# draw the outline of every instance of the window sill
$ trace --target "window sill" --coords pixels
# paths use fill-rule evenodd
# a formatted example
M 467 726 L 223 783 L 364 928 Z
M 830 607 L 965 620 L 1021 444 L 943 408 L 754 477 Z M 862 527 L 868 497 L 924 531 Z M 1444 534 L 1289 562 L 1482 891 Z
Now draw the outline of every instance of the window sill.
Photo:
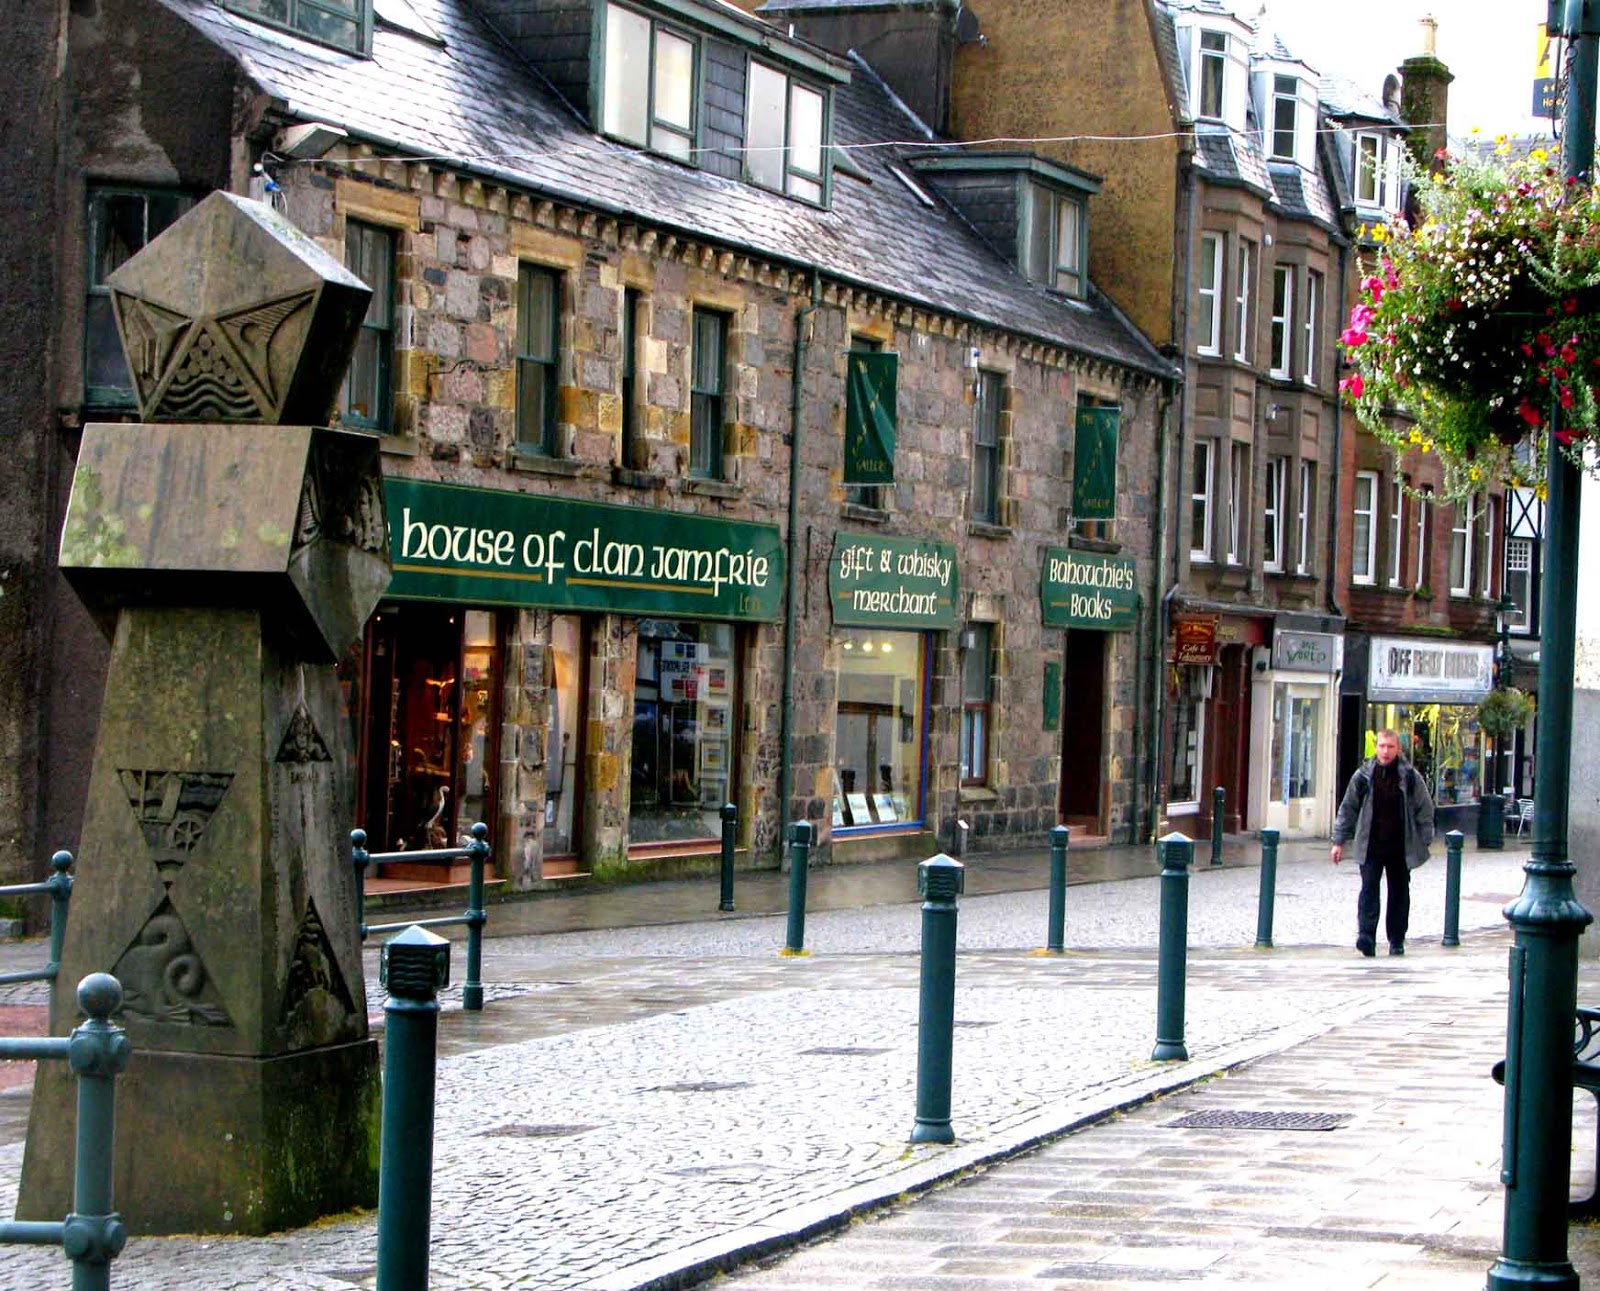
M 1116 554 L 1122 550 L 1123 544 L 1112 540 L 1091 538 L 1083 535 L 1069 534 L 1067 538 L 1067 545 L 1069 549 L 1108 554 Z
M 378 440 L 380 452 L 387 455 L 405 457 L 416 457 L 420 450 L 417 441 L 414 437 L 379 433 Z
M 507 468 L 512 471 L 567 478 L 574 478 L 584 473 L 585 464 L 574 460 L 520 452 L 513 449 L 507 458 Z
M 969 521 L 967 528 L 969 536 L 973 536 L 998 539 L 1007 539 L 1014 536 L 1014 532 L 1010 527 L 994 523 L 981 521 Z
M 612 466 L 612 482 L 618 486 L 644 490 L 658 490 L 665 487 L 666 479 L 664 475 L 658 473 L 633 469 L 620 466 Z
M 880 525 L 887 523 L 891 517 L 890 513 L 886 510 L 857 503 L 846 502 L 841 505 L 840 514 L 842 518 Z
M 985 785 L 969 785 L 960 787 L 958 791 L 958 801 L 962 803 L 985 803 L 997 801 L 999 797 L 997 791 Z
M 730 500 L 737 499 L 743 496 L 743 488 L 737 484 L 721 480 L 691 477 L 684 480 L 682 486 L 682 492 L 688 495 L 709 497 Z

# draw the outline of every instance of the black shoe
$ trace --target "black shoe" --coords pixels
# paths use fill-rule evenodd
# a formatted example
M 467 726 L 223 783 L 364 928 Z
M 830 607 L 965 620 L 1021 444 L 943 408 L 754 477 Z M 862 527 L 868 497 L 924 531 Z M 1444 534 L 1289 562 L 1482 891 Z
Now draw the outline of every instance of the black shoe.
M 1373 942 L 1364 940 L 1357 940 L 1356 947 L 1363 956 L 1370 957 L 1375 956 L 1375 945 Z
M 1405 948 L 1403 943 L 1391 943 L 1389 949 L 1390 956 L 1403 956 L 1405 953 Z

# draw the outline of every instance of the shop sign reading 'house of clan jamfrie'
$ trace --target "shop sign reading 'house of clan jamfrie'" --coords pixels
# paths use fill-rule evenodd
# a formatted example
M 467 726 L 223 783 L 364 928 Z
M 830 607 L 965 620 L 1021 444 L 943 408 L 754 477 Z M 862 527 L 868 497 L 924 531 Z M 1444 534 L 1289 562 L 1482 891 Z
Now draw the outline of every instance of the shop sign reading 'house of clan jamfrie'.
M 581 502 L 547 496 L 389 478 L 385 482 L 393 576 L 388 593 L 392 598 L 477 604 L 602 610 L 620 613 L 769 621 L 781 615 L 785 561 L 779 531 L 773 526 L 725 521 L 666 511 Z
M 955 546 L 943 543 L 841 533 L 837 533 L 829 568 L 830 597 L 835 625 L 948 629 L 955 626 L 959 579 Z
M 1041 580 L 1042 620 L 1045 626 L 1123 631 L 1135 628 L 1138 602 L 1135 561 L 1131 558 L 1048 547 L 1044 557 Z

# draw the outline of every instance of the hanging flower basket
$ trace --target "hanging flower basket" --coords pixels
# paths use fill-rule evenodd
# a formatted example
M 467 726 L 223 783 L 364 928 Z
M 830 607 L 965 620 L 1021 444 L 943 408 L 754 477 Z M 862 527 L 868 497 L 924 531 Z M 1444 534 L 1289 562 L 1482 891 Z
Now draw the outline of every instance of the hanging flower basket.
M 1557 444 L 1582 467 L 1584 443 L 1600 424 L 1600 198 L 1592 186 L 1568 183 L 1544 150 L 1512 161 L 1503 143 L 1492 157 L 1448 157 L 1441 173 L 1416 180 L 1422 217 L 1414 229 L 1401 219 L 1371 231 L 1377 250 L 1340 341 L 1353 371 L 1339 383 L 1364 427 L 1399 451 L 1414 449 L 1437 454 L 1444 469 L 1443 496 L 1460 497 L 1494 483 L 1543 489 L 1543 463 L 1554 409 L 1561 410 Z M 1410 418 L 1411 425 L 1397 425 L 1396 412 Z

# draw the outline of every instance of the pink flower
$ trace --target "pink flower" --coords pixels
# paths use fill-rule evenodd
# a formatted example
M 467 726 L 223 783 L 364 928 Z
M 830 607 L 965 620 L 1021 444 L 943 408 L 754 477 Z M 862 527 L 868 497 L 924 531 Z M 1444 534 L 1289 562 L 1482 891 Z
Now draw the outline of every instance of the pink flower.
M 1361 287 L 1370 297 L 1373 305 L 1380 303 L 1384 292 L 1384 284 L 1378 276 L 1370 276 L 1362 280 Z
M 1339 389 L 1341 393 L 1346 393 L 1357 399 L 1361 398 L 1364 392 L 1364 380 L 1362 374 L 1358 372 L 1339 381 Z
M 1368 339 L 1367 333 L 1354 327 L 1346 328 L 1341 334 L 1340 339 L 1341 344 L 1348 348 L 1356 348 L 1366 343 Z
M 1363 304 L 1357 304 L 1352 309 L 1350 317 L 1350 326 L 1354 329 L 1365 329 L 1373 320 L 1375 316 L 1375 310 L 1371 305 Z
M 1543 415 L 1524 398 L 1518 409 L 1519 414 L 1528 425 L 1535 428 L 1542 424 Z
M 1571 409 L 1574 399 L 1571 388 L 1568 386 L 1564 385 L 1560 387 L 1558 399 L 1560 406 L 1564 409 Z

